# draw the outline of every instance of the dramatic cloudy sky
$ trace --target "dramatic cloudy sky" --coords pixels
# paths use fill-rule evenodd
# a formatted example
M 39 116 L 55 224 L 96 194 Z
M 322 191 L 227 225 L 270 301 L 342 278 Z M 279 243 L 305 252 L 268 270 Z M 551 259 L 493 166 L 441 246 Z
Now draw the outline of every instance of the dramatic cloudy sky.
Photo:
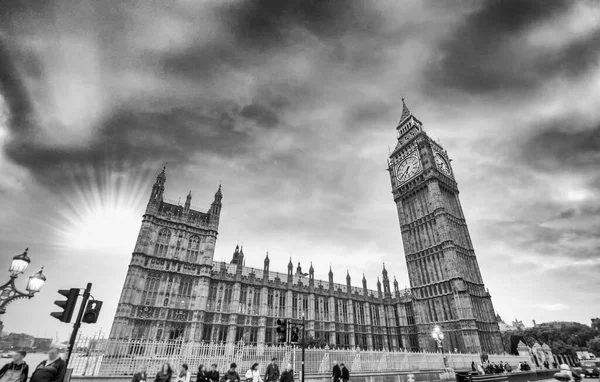
M 483 275 L 497 311 L 507 320 L 517 317 L 526 321 L 572 320 L 586 323 L 600 313 L 600 165 L 600 9 L 598 1 L 265 1 L 139 1 L 122 2 L 70 2 L 14 1 L 0 9 L 0 223 L 1 267 L 8 268 L 11 257 L 29 246 L 32 263 L 28 276 L 42 264 L 49 281 L 35 300 L 14 302 L 3 317 L 6 330 L 66 338 L 70 327 L 50 317 L 57 289 L 94 284 L 93 294 L 106 302 L 101 321 L 85 331 L 109 330 L 150 187 L 163 162 L 168 161 L 167 197 L 177 200 L 192 189 L 193 203 L 207 210 L 220 181 L 223 186 L 224 201 L 216 258 L 229 258 L 237 242 L 244 245 L 248 266 L 261 267 L 266 250 L 270 253 L 272 269 L 284 270 L 290 256 L 307 268 L 312 260 L 318 278 L 325 278 L 331 263 L 337 280 L 343 282 L 347 268 L 357 286 L 364 271 L 373 288 L 383 261 L 403 286 L 408 284 L 399 227 L 385 164 L 389 146 L 393 146 L 403 95 L 430 135 L 441 142 L 452 157 L 461 199 Z

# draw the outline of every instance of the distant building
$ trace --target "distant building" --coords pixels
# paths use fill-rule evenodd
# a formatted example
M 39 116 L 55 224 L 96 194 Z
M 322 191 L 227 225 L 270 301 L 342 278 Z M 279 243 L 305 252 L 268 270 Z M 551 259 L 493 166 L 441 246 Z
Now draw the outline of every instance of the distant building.
M 596 330 L 599 330 L 600 332 L 600 318 L 592 318 L 591 321 L 591 327 Z
M 52 345 L 52 338 L 34 338 L 33 344 L 33 348 L 44 351 L 49 350 Z
M 34 337 L 30 335 L 23 333 L 10 333 L 3 337 L 1 342 L 0 340 L 0 347 L 3 349 L 11 349 L 15 350 L 24 349 L 32 349 L 34 342 Z
M 515 331 L 519 330 L 516 327 L 509 325 L 504 322 L 499 314 L 497 314 L 496 317 L 496 319 L 498 323 L 499 329 L 501 333 Z
M 523 330 L 525 327 L 525 326 L 521 320 L 517 320 L 517 318 L 514 318 L 516 319 L 512 322 L 512 326 L 519 330 Z

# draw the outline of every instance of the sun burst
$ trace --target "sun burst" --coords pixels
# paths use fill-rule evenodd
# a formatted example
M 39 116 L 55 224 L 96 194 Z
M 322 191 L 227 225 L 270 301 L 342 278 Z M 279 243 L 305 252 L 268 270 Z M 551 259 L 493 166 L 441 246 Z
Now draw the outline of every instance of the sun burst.
M 59 197 L 58 213 L 59 219 L 53 224 L 56 231 L 57 245 L 70 249 L 105 254 L 122 254 L 133 249 L 140 224 L 145 202 L 148 195 L 147 188 L 151 174 L 148 170 L 141 171 L 133 168 L 118 170 L 108 167 L 97 169 L 91 166 L 84 167 L 73 167 L 70 172 L 71 176 L 71 186 Z

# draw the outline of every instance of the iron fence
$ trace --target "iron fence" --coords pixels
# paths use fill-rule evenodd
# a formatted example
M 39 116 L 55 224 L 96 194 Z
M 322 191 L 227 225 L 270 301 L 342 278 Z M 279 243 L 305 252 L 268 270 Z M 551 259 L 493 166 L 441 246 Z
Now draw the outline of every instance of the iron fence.
M 216 364 L 219 371 L 223 372 L 229 368 L 230 363 L 235 362 L 238 366 L 238 372 L 245 372 L 254 362 L 258 362 L 262 374 L 272 358 L 276 358 L 281 366 L 291 363 L 296 372 L 300 372 L 301 362 L 301 348 L 283 346 L 247 345 L 241 343 L 214 343 L 142 340 L 124 340 L 89 338 L 79 337 L 69 364 L 74 375 L 89 376 L 129 376 L 145 368 L 150 375 L 155 374 L 164 363 L 169 363 L 176 370 L 185 362 L 194 376 L 200 364 L 208 367 L 212 364 Z M 305 373 L 310 374 L 325 374 L 330 372 L 333 362 L 343 363 L 353 372 L 416 371 L 444 369 L 443 355 L 439 353 L 400 351 L 382 351 L 353 349 L 306 348 L 305 353 Z M 480 363 L 480 354 L 446 353 L 447 366 L 456 369 L 471 368 L 471 362 Z M 515 356 L 501 356 L 504 361 L 515 365 L 522 360 Z

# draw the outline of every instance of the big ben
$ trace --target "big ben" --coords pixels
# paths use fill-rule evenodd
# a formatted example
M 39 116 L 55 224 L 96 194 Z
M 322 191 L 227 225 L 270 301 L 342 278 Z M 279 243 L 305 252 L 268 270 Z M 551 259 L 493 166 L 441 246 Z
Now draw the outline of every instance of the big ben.
M 391 180 L 393 197 L 397 207 L 404 250 L 414 302 L 415 323 L 417 328 L 420 349 L 434 349 L 436 345 L 431 336 L 432 328 L 437 324 L 445 334 L 444 348 L 469 352 L 500 353 L 502 348 L 501 338 L 490 295 L 484 285 L 459 198 L 459 192 L 448 154 L 444 148 L 427 135 L 421 122 L 412 114 L 403 99 L 403 111 L 397 128 L 397 144 L 390 156 L 388 169 Z

